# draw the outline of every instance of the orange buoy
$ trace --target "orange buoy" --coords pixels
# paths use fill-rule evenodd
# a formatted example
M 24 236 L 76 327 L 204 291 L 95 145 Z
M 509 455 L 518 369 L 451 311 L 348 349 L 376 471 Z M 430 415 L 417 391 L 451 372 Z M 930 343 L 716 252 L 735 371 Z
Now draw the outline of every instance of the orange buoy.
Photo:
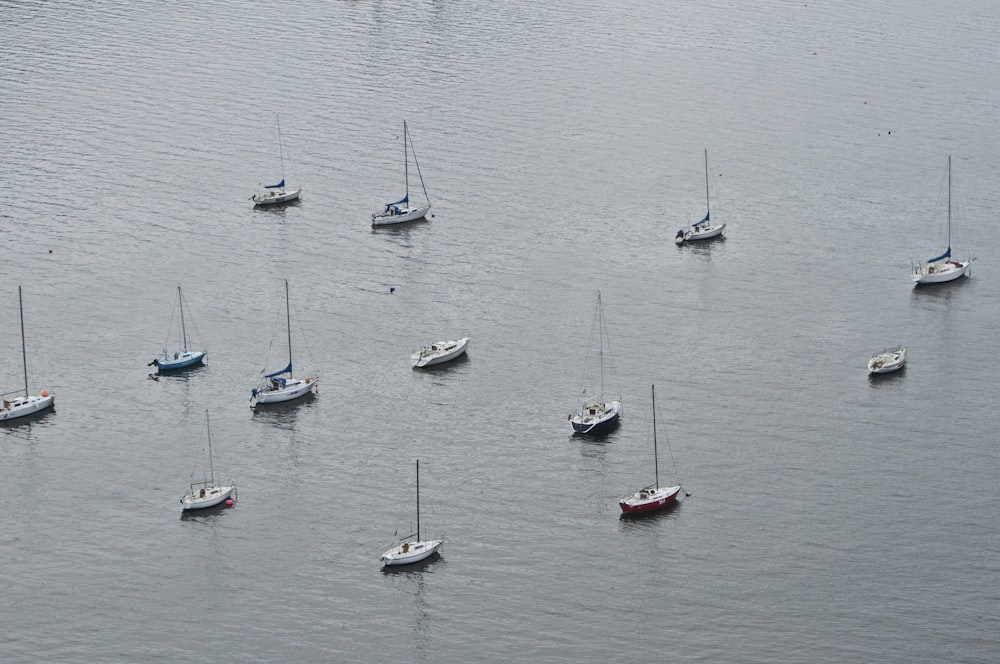
M 228 507 L 232 507 L 234 505 L 234 501 L 230 498 L 229 498 L 225 501 L 225 505 Z
M 42 390 L 39 396 L 46 397 L 48 396 L 48 392 L 44 390 Z

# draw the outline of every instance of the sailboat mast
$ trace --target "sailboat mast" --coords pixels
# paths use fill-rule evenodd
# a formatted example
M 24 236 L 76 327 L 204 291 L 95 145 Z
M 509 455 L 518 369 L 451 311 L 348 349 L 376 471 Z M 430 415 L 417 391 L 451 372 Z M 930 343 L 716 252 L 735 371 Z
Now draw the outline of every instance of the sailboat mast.
M 420 534 L 420 520 L 419 497 L 419 458 L 416 462 L 416 491 L 417 519 L 417 541 L 421 541 Z
M 599 329 L 598 335 L 601 342 L 600 350 L 597 351 L 598 358 L 601 362 L 601 400 L 604 401 L 604 307 L 601 303 L 601 291 L 597 291 L 597 325 Z
M 187 354 L 188 348 L 188 342 L 186 334 L 186 328 L 184 316 L 184 307 L 180 285 L 178 287 L 178 293 L 182 330 L 183 352 Z
M 290 305 L 288 281 L 285 279 L 286 301 L 286 322 L 288 343 L 289 361 L 288 366 L 291 367 L 292 363 L 292 348 L 291 337 L 290 314 Z
M 25 394 L 27 397 L 28 393 L 28 375 L 26 361 L 26 348 L 23 309 L 22 288 L 19 284 L 18 290 L 19 296 L 19 304 L 20 320 L 22 344 L 22 357 L 24 374 Z
M 282 182 L 284 182 L 285 177 L 284 173 L 283 160 L 283 151 L 280 130 L 280 122 L 279 117 L 276 113 L 276 119 L 277 131 L 279 146 L 279 157 L 281 168 Z
M 652 387 L 653 417 L 653 427 L 654 449 L 654 462 L 655 484 L 654 488 L 658 489 L 658 458 L 657 451 L 656 428 L 656 411 L 655 388 L 655 383 Z
M 211 485 L 215 487 L 214 474 L 214 468 L 211 437 L 208 409 L 206 409 L 206 423 L 208 438 L 208 452 L 210 468 L 210 475 Z
M 951 233 L 951 205 L 952 189 L 951 166 L 951 155 L 949 155 L 948 160 L 948 242 L 947 246 L 950 257 L 951 243 L 950 237 Z
M 706 218 L 710 217 L 709 192 L 709 181 L 708 170 L 707 147 L 704 151 L 705 157 L 705 166 L 706 188 Z
M 409 191 L 408 190 L 408 130 L 405 118 L 404 120 L 404 169 L 405 191 L 407 203 L 409 203 L 408 198 Z

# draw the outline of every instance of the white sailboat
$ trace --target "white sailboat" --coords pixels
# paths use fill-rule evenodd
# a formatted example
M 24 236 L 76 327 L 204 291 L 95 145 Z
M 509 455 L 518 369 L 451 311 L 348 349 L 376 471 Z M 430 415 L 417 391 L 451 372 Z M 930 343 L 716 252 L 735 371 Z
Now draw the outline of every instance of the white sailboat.
M 600 290 L 598 292 L 589 348 L 593 349 L 595 330 L 599 338 L 597 352 L 600 371 L 600 393 L 593 397 L 585 398 L 579 409 L 570 414 L 568 418 L 575 432 L 580 434 L 597 433 L 618 422 L 622 408 L 621 395 L 605 397 L 605 344 L 607 348 L 610 363 L 611 347 L 604 317 Z M 584 382 L 588 379 L 588 368 L 584 368 Z M 585 383 L 581 391 L 586 394 L 588 387 Z M 588 365 L 591 358 L 588 353 Z
M 419 471 L 419 459 L 416 463 L 416 490 L 417 524 L 416 533 L 403 537 L 398 543 L 382 554 L 380 560 L 387 566 L 405 565 L 422 561 L 443 550 L 443 539 L 422 541 L 420 533 Z
M 286 367 L 278 371 L 263 375 L 263 381 L 251 391 L 250 407 L 254 408 L 261 404 L 284 402 L 297 399 L 311 393 L 315 394 L 318 389 L 318 376 L 311 375 L 300 378 L 293 378 L 292 347 L 290 313 L 290 303 L 288 281 L 285 281 L 286 319 L 287 330 L 288 362 Z
M 411 363 L 416 369 L 446 363 L 459 357 L 465 353 L 471 337 L 465 337 L 455 340 L 439 341 L 425 346 L 411 355 Z
M 868 363 L 868 370 L 870 375 L 875 374 L 884 374 L 897 371 L 905 366 L 906 358 L 906 347 L 899 344 L 899 346 L 884 349 L 882 352 L 872 355 Z
M 24 327 L 23 304 L 21 287 L 18 288 L 23 369 L 24 375 L 24 395 L 20 394 L 21 390 L 1 394 L 2 402 L 0 409 L 0 421 L 6 421 L 26 416 L 43 411 L 54 406 L 54 395 L 44 390 L 37 395 L 33 395 L 29 393 L 25 334 Z
M 285 175 L 283 163 L 283 150 L 280 129 L 280 123 L 276 114 L 277 131 L 279 150 L 279 157 L 281 169 L 281 181 L 273 185 L 264 185 L 265 191 L 254 194 L 252 198 L 256 206 L 263 206 L 272 205 L 289 202 L 299 199 L 301 192 L 301 188 L 292 188 L 286 189 L 285 180 Z
M 943 283 L 955 280 L 962 276 L 971 276 L 971 262 L 976 259 L 972 257 L 965 261 L 956 260 L 951 258 L 951 218 L 952 199 L 951 184 L 951 155 L 948 159 L 948 213 L 947 220 L 948 238 L 947 249 L 941 255 L 922 263 L 911 264 L 912 278 L 915 285 Z
M 716 224 L 711 222 L 710 217 L 709 184 L 707 149 L 705 149 L 706 204 L 706 214 L 704 218 L 688 227 L 680 229 L 675 237 L 675 243 L 679 245 L 689 241 L 695 241 L 711 239 L 722 235 L 726 227 L 726 223 Z
M 208 466 L 209 474 L 201 480 L 191 482 L 188 491 L 180 500 L 183 511 L 210 508 L 221 504 L 236 495 L 236 484 L 231 481 L 225 484 L 217 484 L 214 474 L 214 462 L 209 417 L 208 411 L 206 409 L 206 421 L 208 456 Z
M 654 484 L 643 488 L 619 501 L 623 516 L 632 516 L 651 513 L 662 509 L 674 504 L 682 488 L 680 485 L 660 487 L 658 477 L 658 460 L 656 430 L 656 415 L 657 407 L 655 395 L 655 384 L 651 389 L 653 405 L 653 418 L 652 422 L 653 432 L 654 464 Z
M 207 353 L 207 350 L 196 350 L 189 348 L 189 338 L 186 327 L 185 312 L 186 304 L 183 298 L 181 287 L 177 286 L 178 309 L 180 314 L 181 336 L 179 340 L 181 348 L 173 352 L 169 352 L 167 344 L 170 344 L 170 325 L 168 325 L 168 337 L 161 354 L 147 365 L 156 367 L 156 372 L 161 373 L 180 370 L 203 363 Z M 173 315 L 171 314 L 171 325 L 173 320 Z
M 372 213 L 372 226 L 396 224 L 425 218 L 431 206 L 420 170 L 412 140 L 409 135 L 405 119 L 403 123 L 404 163 L 404 177 L 405 193 L 401 199 L 385 205 L 384 209 Z M 410 201 L 410 195 L 408 177 L 409 152 L 413 152 L 413 157 L 422 188 L 424 199 L 424 203 L 415 203 Z

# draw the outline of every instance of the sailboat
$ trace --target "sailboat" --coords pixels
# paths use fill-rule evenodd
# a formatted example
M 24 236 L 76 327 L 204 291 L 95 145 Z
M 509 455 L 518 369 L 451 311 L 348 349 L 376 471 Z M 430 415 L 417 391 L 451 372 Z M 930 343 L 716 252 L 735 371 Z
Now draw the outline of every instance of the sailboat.
M 412 221 L 424 218 L 430 209 L 431 205 L 429 199 L 409 133 L 405 119 L 403 123 L 404 165 L 404 172 L 405 194 L 400 200 L 386 204 L 383 210 L 374 212 L 372 216 L 372 226 L 388 225 Z M 408 175 L 409 152 L 413 152 L 413 157 L 423 192 L 424 200 L 423 204 L 411 203 L 410 198 Z
M 251 390 L 250 408 L 254 408 L 260 404 L 283 402 L 293 400 L 304 396 L 310 393 L 316 393 L 318 388 L 318 376 L 313 375 L 300 378 L 293 378 L 289 288 L 287 279 L 285 282 L 286 317 L 288 352 L 288 366 L 278 371 L 264 375 L 262 383 Z
M 622 407 L 621 395 L 605 398 L 605 344 L 608 348 L 608 355 L 610 356 L 610 340 L 607 333 L 600 291 L 598 292 L 590 343 L 592 348 L 595 329 L 599 337 L 598 350 L 597 350 L 600 369 L 600 392 L 597 396 L 584 399 L 580 408 L 576 411 L 570 414 L 568 418 L 575 432 L 580 434 L 597 433 L 618 422 Z M 585 395 L 587 389 L 586 384 L 582 390 Z M 584 380 L 588 377 L 586 368 Z
M 282 179 L 279 183 L 272 185 L 264 185 L 265 191 L 253 195 L 252 199 L 257 206 L 263 206 L 284 203 L 299 199 L 301 192 L 301 188 L 286 189 L 285 182 L 285 175 L 283 161 L 283 152 L 280 129 L 280 123 L 276 114 L 277 131 L 279 150 L 279 158 L 280 162 Z
M 705 149 L 706 206 L 706 214 L 704 218 L 688 227 L 680 229 L 675 237 L 675 243 L 679 245 L 689 241 L 695 241 L 711 239 L 722 235 L 726 227 L 726 223 L 718 224 L 713 224 L 710 219 L 709 183 L 707 149 Z
M 652 418 L 654 457 L 654 484 L 643 488 L 636 492 L 621 499 L 619 503 L 623 514 L 633 515 L 653 512 L 672 505 L 676 500 L 682 488 L 680 485 L 664 487 L 659 487 L 658 474 L 658 462 L 656 428 L 656 413 L 655 384 L 651 388 L 653 403 L 653 420 Z
M 164 349 L 159 357 L 153 359 L 147 366 L 155 366 L 158 373 L 180 370 L 203 363 L 207 350 L 193 350 L 189 348 L 189 337 L 186 329 L 185 310 L 185 304 L 180 286 L 177 287 L 178 308 L 180 313 L 181 335 L 180 342 L 182 347 L 173 353 L 169 352 L 167 346 L 170 340 L 170 329 L 168 324 L 168 338 L 164 345 Z M 173 319 L 171 314 L 171 325 Z
M 211 434 L 208 411 L 206 409 L 206 425 L 208 444 L 208 457 L 209 475 L 201 480 L 191 482 L 188 491 L 180 500 L 183 511 L 214 507 L 235 496 L 236 490 L 235 482 L 230 481 L 225 485 L 217 485 L 214 473 L 214 465 Z
M 0 406 L 0 421 L 6 421 L 40 412 L 54 406 L 54 396 L 43 389 L 37 396 L 29 393 L 24 324 L 22 292 L 20 285 L 18 288 L 22 350 L 22 358 L 24 374 L 24 395 L 20 396 L 20 390 L 1 394 L 2 406 Z
M 382 554 L 380 559 L 385 566 L 405 565 L 422 561 L 443 550 L 443 539 L 422 541 L 420 534 L 419 472 L 419 459 L 416 463 L 416 486 L 417 526 L 416 533 L 403 537 L 398 543 Z
M 947 249 L 940 256 L 930 259 L 925 263 L 911 264 L 913 283 L 917 285 L 949 282 L 963 276 L 971 276 L 971 262 L 976 259 L 972 257 L 965 261 L 956 260 L 951 258 L 951 210 L 952 204 L 951 179 L 951 155 L 948 159 L 948 215 L 947 219 L 948 237 Z

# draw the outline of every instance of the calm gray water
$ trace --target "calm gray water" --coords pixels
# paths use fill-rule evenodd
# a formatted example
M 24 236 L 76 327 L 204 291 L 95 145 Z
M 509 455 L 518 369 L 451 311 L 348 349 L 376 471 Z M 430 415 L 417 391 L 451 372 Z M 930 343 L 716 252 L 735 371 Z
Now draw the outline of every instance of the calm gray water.
M 24 285 L 31 387 L 56 393 L 56 413 L 0 431 L 1 584 L 0 661 L 392 661 L 993 662 L 1000 658 L 997 468 L 998 302 L 998 6 L 992 2 L 705 3 L 529 2 L 18 2 L 0 0 L 0 161 L 6 186 L 0 221 L 0 391 L 22 381 L 16 286 Z M 573 439 L 565 415 L 576 406 L 597 290 L 602 293 L 626 415 L 620 428 L 600 440 Z M 279 368 L 282 279 L 291 283 L 298 365 L 321 371 L 320 396 L 299 406 L 252 414 L 248 393 L 262 367 Z M 436 216 L 427 223 L 372 232 L 369 212 L 399 193 L 401 120 L 409 124 Z M 207 408 L 223 473 L 238 481 L 240 501 L 232 510 L 181 520 L 178 502 L 203 444 Z M 655 382 L 661 407 L 661 481 L 681 481 L 693 495 L 671 513 L 639 522 L 619 521 L 617 498 L 652 481 L 649 387 Z M 175 286 L 182 285 L 209 364 L 182 377 L 150 379 L 146 363 L 163 347 Z M 971 280 L 928 291 L 910 287 L 910 262 L 944 250 L 947 154 L 954 155 L 954 252 L 978 255 Z M 421 460 L 422 528 L 446 537 L 444 557 L 418 571 L 382 574 L 377 557 L 414 522 L 414 463 Z M 674 247 L 676 229 L 704 215 L 703 149 L 709 148 L 713 218 L 729 223 L 727 239 L 704 246 Z M 280 114 L 287 180 L 305 189 L 299 205 L 255 211 L 247 199 L 261 183 L 279 179 L 275 115 Z M 407 355 L 423 342 L 471 334 L 469 359 L 432 373 L 411 371 Z M 864 370 L 870 353 L 899 342 L 910 347 L 906 373 L 873 383 Z

